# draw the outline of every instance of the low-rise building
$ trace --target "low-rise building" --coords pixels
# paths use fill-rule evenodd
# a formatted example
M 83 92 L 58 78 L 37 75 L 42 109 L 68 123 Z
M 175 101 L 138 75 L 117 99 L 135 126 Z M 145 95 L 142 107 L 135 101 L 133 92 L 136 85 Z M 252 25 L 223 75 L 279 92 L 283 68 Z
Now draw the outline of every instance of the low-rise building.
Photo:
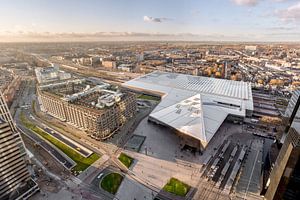
M 41 68 L 36 68 L 35 71 L 36 76 L 38 81 L 38 83 L 48 83 L 50 82 L 62 80 L 69 79 L 71 78 L 71 74 L 60 70 L 58 66 L 49 66 L 51 67 Z
M 102 66 L 108 68 L 116 68 L 117 64 L 116 66 L 116 61 L 104 60 L 102 62 Z

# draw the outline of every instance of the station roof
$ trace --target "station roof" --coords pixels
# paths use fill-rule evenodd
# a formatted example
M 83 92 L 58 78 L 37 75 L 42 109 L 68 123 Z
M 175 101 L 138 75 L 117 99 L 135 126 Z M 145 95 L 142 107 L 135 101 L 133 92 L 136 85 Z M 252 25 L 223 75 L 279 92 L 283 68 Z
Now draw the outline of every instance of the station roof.
M 201 76 L 195 76 L 175 73 L 171 73 L 155 71 L 155 72 L 140 77 L 133 80 L 133 83 L 137 81 L 140 83 L 150 84 L 154 84 L 158 86 L 158 88 L 163 87 L 180 89 L 198 92 L 199 93 L 203 93 L 212 94 L 220 96 L 231 97 L 240 99 L 244 99 L 246 100 L 252 98 L 251 85 L 247 82 L 227 80 L 223 79 L 210 78 Z
M 253 104 L 251 87 L 250 83 L 219 79 L 188 75 L 155 71 L 149 74 L 134 79 L 123 84 L 124 87 L 144 92 L 150 92 L 162 94 L 162 99 L 149 116 L 158 122 L 176 129 L 181 132 L 197 139 L 203 142 L 203 144 L 207 144 L 217 131 L 225 119 L 229 114 L 240 116 L 246 116 L 246 110 L 253 110 Z

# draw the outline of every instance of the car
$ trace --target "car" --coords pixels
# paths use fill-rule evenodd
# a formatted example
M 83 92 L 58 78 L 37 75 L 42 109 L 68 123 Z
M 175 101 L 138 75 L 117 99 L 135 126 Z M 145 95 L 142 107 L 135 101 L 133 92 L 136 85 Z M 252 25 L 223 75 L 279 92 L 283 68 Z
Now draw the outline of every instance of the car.
M 260 121 L 256 119 L 251 119 L 251 122 L 254 123 L 258 123 Z
M 100 173 L 97 177 L 99 180 L 103 175 L 103 173 Z

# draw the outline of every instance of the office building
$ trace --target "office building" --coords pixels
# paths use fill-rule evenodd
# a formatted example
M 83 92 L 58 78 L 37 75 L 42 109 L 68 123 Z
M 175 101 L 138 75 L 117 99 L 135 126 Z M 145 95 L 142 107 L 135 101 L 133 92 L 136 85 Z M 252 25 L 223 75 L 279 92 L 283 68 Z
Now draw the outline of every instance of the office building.
M 21 137 L 17 130 L 17 129 L 9 112 L 9 110 L 4 100 L 2 93 L 0 91 L 0 200 L 13 199 L 26 199 L 38 190 L 37 184 L 32 180 L 29 172 L 26 166 L 26 153 L 24 145 Z
M 300 90 L 295 90 L 290 100 L 285 113 L 286 117 L 291 118 L 290 121 L 292 121 L 291 128 L 289 128 L 288 133 L 283 135 L 281 139 L 282 145 L 277 158 L 273 166 L 266 186 L 266 190 L 265 199 L 273 199 L 278 200 L 282 199 L 289 200 L 295 200 L 300 199 L 300 187 L 299 189 L 300 181 L 300 130 L 299 109 L 294 113 L 295 117 L 293 114 L 294 109 L 297 109 L 296 105 L 300 94 Z
M 288 105 L 286 109 L 285 114 L 286 117 L 290 117 L 296 104 L 298 98 L 300 94 L 300 89 L 295 90 L 293 91 L 291 99 L 289 101 Z M 300 119 L 300 114 L 299 109 L 295 117 L 296 121 L 298 119 Z
M 267 190 L 265 195 L 265 199 L 269 200 L 270 199 L 278 200 L 282 199 L 289 200 L 296 200 L 300 198 L 300 190 L 299 186 L 300 182 L 300 122 L 294 122 L 291 127 L 280 150 L 279 154 L 273 166 L 269 179 L 267 183 Z

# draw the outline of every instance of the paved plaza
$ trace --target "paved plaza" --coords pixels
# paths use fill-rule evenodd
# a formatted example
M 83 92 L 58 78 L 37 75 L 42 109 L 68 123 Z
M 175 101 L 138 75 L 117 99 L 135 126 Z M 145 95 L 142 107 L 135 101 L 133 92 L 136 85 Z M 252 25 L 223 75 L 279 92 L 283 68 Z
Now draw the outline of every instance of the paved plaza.
M 118 190 L 117 194 L 115 195 L 115 199 L 126 200 L 135 200 L 133 199 L 140 200 L 152 200 L 154 196 L 155 197 L 157 193 L 153 191 L 141 184 L 137 182 L 128 176 L 125 176 L 121 185 Z
M 135 198 L 138 200 L 141 199 L 152 199 L 152 196 L 162 189 L 164 185 L 168 182 L 170 178 L 174 177 L 193 187 L 195 187 L 200 177 L 200 154 L 194 154 L 188 151 L 181 151 L 182 147 L 181 140 L 172 130 L 162 126 L 157 125 L 148 121 L 146 117 L 136 129 L 133 134 L 138 135 L 145 136 L 146 138 L 139 152 L 129 150 L 125 150 L 125 153 L 135 159 L 131 168 L 134 175 L 147 184 L 151 185 L 152 187 L 156 188 L 156 192 L 154 192 L 127 176 L 122 183 L 117 194 L 117 197 L 123 197 L 119 199 L 131 200 Z M 129 190 L 133 192 L 125 192 Z
M 139 125 L 134 132 L 135 135 L 141 135 L 147 137 L 143 144 L 141 148 L 140 153 L 147 154 L 148 156 L 157 158 L 163 160 L 174 162 L 186 162 L 199 163 L 199 154 L 195 154 L 195 155 L 190 152 L 185 151 L 181 151 L 183 145 L 182 140 L 172 129 L 162 126 L 156 124 L 152 122 L 149 122 L 146 117 Z

